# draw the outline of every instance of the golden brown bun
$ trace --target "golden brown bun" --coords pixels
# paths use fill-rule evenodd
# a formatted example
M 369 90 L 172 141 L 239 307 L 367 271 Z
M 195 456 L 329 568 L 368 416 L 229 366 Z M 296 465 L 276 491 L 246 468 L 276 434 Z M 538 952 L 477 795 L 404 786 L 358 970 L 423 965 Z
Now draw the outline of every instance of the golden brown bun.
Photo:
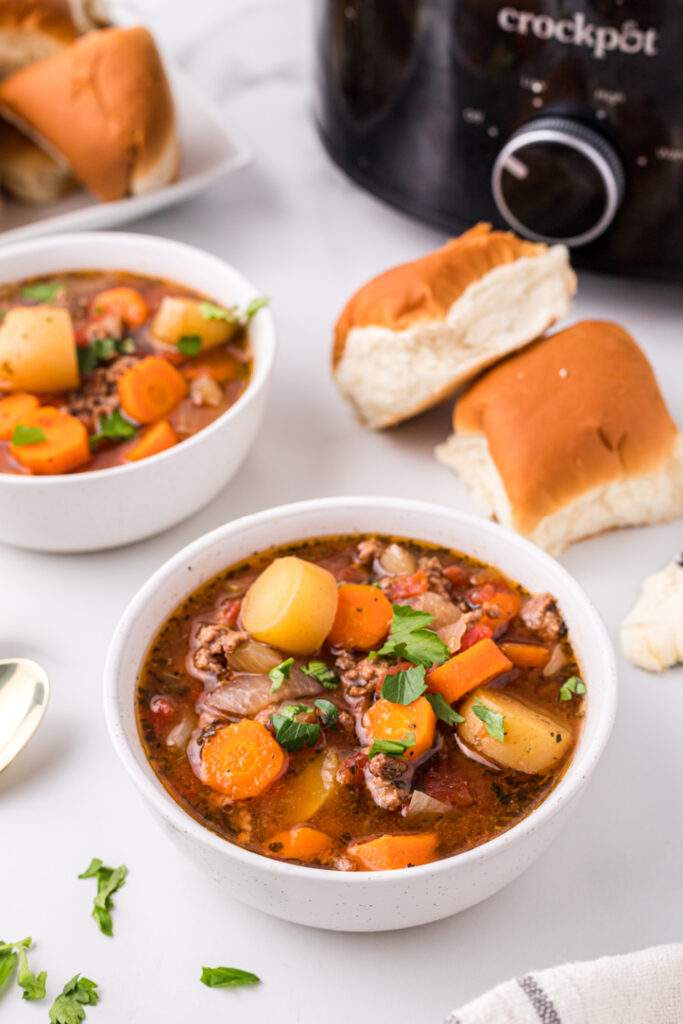
M 631 336 L 619 325 L 606 321 L 584 321 L 539 341 L 485 373 L 458 402 L 454 411 L 455 435 L 438 450 L 439 457 L 463 476 L 498 518 L 555 552 L 573 540 L 616 526 L 670 518 L 683 512 L 683 469 L 681 437 L 668 412 L 650 364 Z
M 52 55 L 71 43 L 83 32 L 95 27 L 98 21 L 88 0 L 7 0 L 0 0 L 0 80 L 36 61 Z
M 351 299 L 337 323 L 333 352 L 334 377 L 341 392 L 353 405 L 361 421 L 374 429 L 394 425 L 438 403 L 497 360 L 534 340 L 566 313 L 577 283 L 565 247 L 528 243 L 507 232 L 492 231 L 490 225 L 479 224 L 461 237 L 421 259 L 386 272 L 368 283 Z
M 55 202 L 75 185 L 70 169 L 56 161 L 15 128 L 5 122 L 0 121 L 0 185 L 14 198 L 24 203 L 37 204 Z
M 114 28 L 88 33 L 71 46 L 19 72 L 0 85 L 0 106 L 4 115 L 49 151 L 62 156 L 71 166 L 77 178 L 100 199 L 113 200 L 165 184 L 178 176 L 178 155 L 173 100 L 157 48 L 149 32 L 141 27 L 124 29 Z
M 547 250 L 547 246 L 522 240 L 510 232 L 493 231 L 490 224 L 480 223 L 435 251 L 419 259 L 395 267 L 379 275 L 360 288 L 348 302 L 336 324 L 333 358 L 335 366 L 342 355 L 348 332 L 354 327 L 378 325 L 400 330 L 412 324 L 443 321 L 453 302 L 473 283 L 495 267 L 526 256 L 536 256 Z

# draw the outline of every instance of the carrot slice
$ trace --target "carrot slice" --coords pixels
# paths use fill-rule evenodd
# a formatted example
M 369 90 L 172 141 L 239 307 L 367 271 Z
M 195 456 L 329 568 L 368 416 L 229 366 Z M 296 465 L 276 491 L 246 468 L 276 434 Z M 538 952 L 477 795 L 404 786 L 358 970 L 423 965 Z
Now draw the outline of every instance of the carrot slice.
M 260 795 L 286 770 L 288 762 L 287 755 L 263 724 L 249 719 L 245 719 L 219 729 L 205 741 L 201 753 L 203 781 L 213 789 L 226 795 L 235 801 Z
M 105 290 L 97 294 L 92 301 L 91 308 L 95 315 L 112 314 L 121 318 L 126 325 L 133 327 L 143 326 L 149 316 L 149 308 L 143 296 L 133 287 L 121 286 Z
M 513 665 L 522 668 L 543 668 L 549 660 L 550 652 L 547 647 L 537 644 L 513 642 L 500 643 L 500 648 Z
M 270 838 L 267 843 L 267 851 L 277 857 L 288 860 L 296 860 L 305 862 L 320 861 L 330 853 L 333 847 L 333 841 L 327 834 L 309 826 L 301 825 L 277 833 Z
M 186 380 L 193 380 L 208 375 L 215 381 L 222 384 L 237 377 L 239 368 L 238 363 L 225 349 L 215 349 L 182 365 L 180 369 Z
M 365 870 L 394 870 L 428 863 L 434 860 L 438 841 L 436 833 L 410 833 L 381 836 L 375 839 L 351 844 L 348 848 L 349 853 Z
M 472 603 L 481 607 L 483 613 L 478 621 L 478 625 L 490 627 L 494 636 L 499 636 L 519 611 L 521 604 L 521 599 L 519 594 L 507 587 L 487 583 L 471 592 L 470 599 Z
M 339 587 L 337 609 L 335 618 L 327 640 L 332 645 L 368 650 L 374 647 L 386 637 L 392 621 L 392 605 L 379 588 L 364 584 L 345 584 Z
M 0 440 L 9 440 L 16 425 L 21 422 L 30 413 L 39 407 L 39 401 L 36 396 L 25 392 L 18 392 L 0 400 Z
M 187 392 L 187 385 L 181 374 L 166 359 L 156 356 L 150 356 L 138 362 L 118 379 L 118 393 L 123 410 L 129 417 L 137 422 L 145 424 L 164 418 L 181 400 Z
M 394 703 L 382 698 L 374 703 L 363 718 L 363 725 L 373 739 L 384 740 L 403 741 L 407 734 L 414 736 L 415 745 L 408 748 L 402 756 L 409 760 L 417 760 L 433 746 L 436 724 L 436 716 L 429 701 L 424 697 L 420 697 L 408 705 Z
M 175 445 L 179 440 L 179 436 L 168 421 L 164 419 L 157 422 L 144 431 L 138 440 L 127 452 L 125 456 L 127 461 L 137 461 L 158 453 Z
M 466 650 L 458 653 L 441 665 L 431 669 L 426 676 L 426 682 L 430 691 L 441 693 L 448 703 L 452 703 L 460 698 L 470 690 L 493 679 L 494 677 L 507 671 L 512 667 L 512 663 L 491 638 L 484 638 Z
M 48 406 L 44 406 L 34 410 L 21 418 L 21 426 L 37 428 L 42 429 L 45 439 L 32 444 L 10 445 L 11 455 L 26 468 L 36 475 L 47 475 L 67 473 L 89 461 L 90 451 L 87 430 L 80 420 L 59 409 Z

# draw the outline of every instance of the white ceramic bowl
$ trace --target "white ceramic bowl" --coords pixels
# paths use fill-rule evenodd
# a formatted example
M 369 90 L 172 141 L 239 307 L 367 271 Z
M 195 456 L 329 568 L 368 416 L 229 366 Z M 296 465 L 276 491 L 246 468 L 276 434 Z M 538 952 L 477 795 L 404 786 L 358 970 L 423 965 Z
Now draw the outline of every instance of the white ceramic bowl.
M 155 534 L 186 518 L 208 502 L 236 472 L 253 441 L 262 416 L 275 350 L 275 333 L 271 313 L 265 308 L 253 320 L 250 331 L 254 355 L 254 371 L 248 387 L 235 404 L 206 428 L 171 449 L 135 463 L 94 471 L 49 477 L 0 474 L 0 541 L 37 550 L 70 552 L 115 547 Z M 162 238 L 131 233 L 92 232 L 53 236 L 0 248 L 0 283 L 69 270 L 124 270 L 168 279 L 202 292 L 221 305 L 245 304 L 260 292 L 222 259 L 194 247 Z
M 490 896 L 526 869 L 557 835 L 600 758 L 612 726 L 616 702 L 616 670 L 610 642 L 597 613 L 576 582 L 552 558 L 522 538 L 487 521 L 435 505 L 392 498 L 333 498 L 304 502 L 272 509 L 231 522 L 191 544 L 166 563 L 132 599 L 113 636 L 105 671 L 105 710 L 112 742 L 127 771 L 170 836 L 203 873 L 214 878 L 226 893 L 266 912 L 302 924 L 338 930 L 364 931 L 395 929 L 434 921 L 462 910 Z M 145 757 L 136 728 L 134 701 L 136 678 L 150 644 L 161 624 L 185 597 L 218 572 L 258 550 L 304 538 L 357 532 L 396 534 L 455 548 L 497 567 L 532 591 L 550 591 L 558 600 L 588 688 L 585 723 L 572 762 L 560 782 L 539 807 L 509 831 L 475 849 L 423 866 L 393 871 L 346 873 L 304 867 L 276 861 L 230 844 L 199 824 L 177 805 L 156 778 Z

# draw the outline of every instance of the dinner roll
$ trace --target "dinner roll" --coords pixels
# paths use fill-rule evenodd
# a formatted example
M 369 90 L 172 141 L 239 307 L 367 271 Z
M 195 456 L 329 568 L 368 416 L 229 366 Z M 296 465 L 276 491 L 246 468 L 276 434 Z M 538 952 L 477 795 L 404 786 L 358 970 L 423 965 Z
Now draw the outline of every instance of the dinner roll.
M 534 339 L 566 312 L 577 283 L 565 247 L 525 242 L 509 232 L 493 231 L 489 224 L 480 224 L 423 258 L 394 268 L 369 281 L 349 300 L 336 325 L 332 369 L 341 392 L 352 402 L 360 419 L 373 429 L 394 425 L 434 405 L 493 362 Z
M 551 552 L 559 553 L 571 542 L 613 528 L 665 520 L 683 514 L 683 439 L 668 412 L 649 362 L 630 335 L 619 325 L 606 321 L 583 321 L 542 340 L 485 373 L 457 403 L 454 413 L 454 435 L 437 449 L 437 457 L 461 475 L 489 513 Z
M 104 17 L 96 0 L 21 0 L 3 0 L 0 4 L 0 79 L 4 78 L 18 70 L 57 52 L 74 41 L 81 33 L 94 28 L 103 23 Z
M 55 160 L 20 132 L 5 122 L 0 121 L 0 185 L 14 198 L 24 203 L 33 204 L 49 203 L 61 198 L 75 183 L 69 167 Z
M 71 165 L 77 178 L 102 200 L 113 200 L 154 189 L 173 180 L 178 174 L 179 153 L 172 96 L 154 40 L 144 27 L 114 28 L 88 33 L 69 47 L 16 73 L 0 85 L 0 112 L 53 155 L 57 154 Z

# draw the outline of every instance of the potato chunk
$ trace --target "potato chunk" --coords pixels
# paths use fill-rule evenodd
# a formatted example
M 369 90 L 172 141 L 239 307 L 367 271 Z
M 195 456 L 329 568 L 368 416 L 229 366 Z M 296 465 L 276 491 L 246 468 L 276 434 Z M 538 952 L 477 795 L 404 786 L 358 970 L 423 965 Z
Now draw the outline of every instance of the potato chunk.
M 466 720 L 458 726 L 458 733 L 462 742 L 484 757 L 502 766 L 528 774 L 540 774 L 555 768 L 572 747 L 573 738 L 571 730 L 547 715 L 498 690 L 479 688 L 471 694 L 459 710 Z M 478 703 L 503 716 L 504 743 L 494 739 L 488 732 L 484 724 L 474 713 L 473 708 Z
M 200 351 L 204 351 L 229 340 L 237 332 L 239 325 L 237 321 L 208 317 L 203 310 L 211 304 L 198 300 L 180 297 L 166 296 L 162 300 L 152 323 L 152 334 L 164 345 L 176 347 L 182 336 L 198 336 L 202 342 Z
M 9 310 L 0 327 L 0 381 L 7 381 L 13 389 L 36 393 L 65 391 L 78 387 L 79 373 L 76 347 L 71 317 L 66 309 L 42 305 L 34 307 L 16 307 Z
M 336 580 L 333 575 L 324 568 L 295 556 L 286 556 L 275 560 L 262 572 L 249 589 L 244 599 L 241 611 L 244 628 L 256 639 L 292 654 L 307 655 L 320 647 L 330 630 L 336 614 L 338 595 Z

